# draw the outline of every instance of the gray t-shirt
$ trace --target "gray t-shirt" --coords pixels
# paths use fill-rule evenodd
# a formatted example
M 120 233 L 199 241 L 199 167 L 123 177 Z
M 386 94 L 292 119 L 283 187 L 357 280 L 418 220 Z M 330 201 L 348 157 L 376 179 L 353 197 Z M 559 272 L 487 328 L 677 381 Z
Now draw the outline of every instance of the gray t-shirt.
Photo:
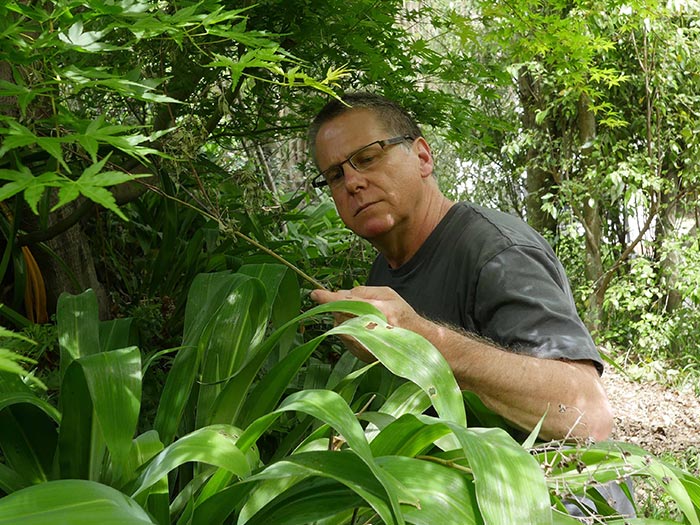
M 565 271 L 548 243 L 534 230 L 523 221 L 505 213 L 462 202 L 454 205 L 410 261 L 396 269 L 391 269 L 382 255 L 377 256 L 370 273 L 367 285 L 389 286 L 402 296 L 419 314 L 433 321 L 447 323 L 488 338 L 506 349 L 543 358 L 593 361 L 602 374 L 603 363 L 591 337 L 577 313 Z

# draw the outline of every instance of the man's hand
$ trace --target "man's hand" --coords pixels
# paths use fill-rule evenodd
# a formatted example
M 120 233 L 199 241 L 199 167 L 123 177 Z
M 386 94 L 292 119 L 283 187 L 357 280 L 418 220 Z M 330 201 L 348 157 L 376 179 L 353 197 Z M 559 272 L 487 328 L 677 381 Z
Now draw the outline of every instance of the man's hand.
M 415 326 L 420 318 L 410 305 L 403 300 L 395 291 L 387 287 L 375 287 L 361 286 L 348 290 L 340 290 L 333 292 L 325 290 L 315 290 L 309 295 L 312 300 L 320 304 L 343 300 L 354 300 L 369 303 L 378 308 L 386 316 L 388 324 L 409 329 L 411 325 Z M 348 348 L 359 359 L 366 362 L 372 362 L 377 359 L 353 338 L 345 336 L 340 336 Z M 334 314 L 336 325 L 350 318 L 349 314 L 339 313 Z
M 421 318 L 409 304 L 397 293 L 392 289 L 388 287 L 360 286 L 349 290 L 339 290 L 335 292 L 324 290 L 315 290 L 310 295 L 311 299 L 320 304 L 343 300 L 353 300 L 362 301 L 374 305 L 385 315 L 389 324 L 410 330 L 420 322 Z

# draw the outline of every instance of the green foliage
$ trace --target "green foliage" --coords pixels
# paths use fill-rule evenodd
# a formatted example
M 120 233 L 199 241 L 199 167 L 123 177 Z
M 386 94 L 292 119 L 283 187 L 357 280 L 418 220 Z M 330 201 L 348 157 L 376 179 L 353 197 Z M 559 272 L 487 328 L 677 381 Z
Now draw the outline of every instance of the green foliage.
M 419 11 L 396 1 L 321 2 L 264 0 L 244 9 L 216 1 L 58 1 L 36 4 L 10 0 L 0 7 L 0 72 L 7 63 L 12 73 L 0 79 L 0 97 L 14 97 L 15 105 L 0 107 L 0 198 L 9 204 L 0 221 L 6 243 L 0 270 L 4 283 L 13 278 L 14 309 L 21 302 L 27 275 L 18 242 L 24 242 L 24 206 L 40 217 L 32 230 L 45 230 L 58 207 L 83 198 L 116 212 L 83 222 L 98 254 L 98 271 L 112 296 L 112 315 L 135 318 L 99 324 L 91 294 L 61 299 L 57 316 L 61 361 L 59 369 L 52 352 L 8 349 L 35 358 L 50 393 L 37 393 L 15 354 L 2 354 L 0 417 L 0 488 L 9 495 L 0 501 L 0 523 L 43 523 L 45 515 L 31 515 L 39 500 L 53 520 L 85 519 L 103 523 L 355 523 L 381 520 L 388 523 L 571 523 L 560 511 L 562 500 L 584 492 L 599 502 L 596 483 L 629 475 L 647 479 L 674 509 L 665 516 L 697 523 L 697 478 L 619 445 L 526 451 L 503 432 L 464 426 L 462 403 L 434 351 L 413 334 L 387 329 L 376 313 L 355 305 L 336 305 L 359 317 L 326 333 L 311 320 L 331 309 L 317 308 L 298 317 L 303 299 L 291 274 L 281 267 L 252 265 L 273 261 L 231 234 L 241 232 L 334 289 L 362 282 L 371 256 L 365 243 L 349 236 L 327 197 L 302 192 L 308 169 L 303 153 L 282 159 L 280 144 L 302 135 L 309 117 L 335 89 L 377 88 L 411 108 L 432 135 L 441 183 L 451 195 L 497 206 L 527 217 L 525 173 L 535 167 L 553 176 L 539 205 L 558 222 L 552 238 L 573 279 L 582 312 L 599 286 L 606 285 L 599 340 L 651 364 L 669 357 L 677 368 L 696 366 L 698 251 L 690 232 L 669 236 L 676 217 L 689 217 L 695 207 L 698 153 L 698 27 L 691 11 L 641 1 L 615 7 L 601 2 L 459 3 L 422 2 Z M 588 277 L 584 211 L 593 202 L 600 209 L 602 275 Z M 327 337 L 342 332 L 363 340 L 383 364 L 362 368 Z M 598 126 L 593 143 L 580 144 L 577 121 L 584 94 Z M 628 226 L 659 219 L 634 251 Z M 520 77 L 528 74 L 538 88 L 534 103 L 525 104 Z M 156 191 L 136 200 L 121 193 L 133 184 Z M 29 322 L 4 306 L 3 313 L 22 326 Z M 671 291 L 682 295 L 681 304 L 668 308 Z M 532 123 L 523 122 L 523 107 L 532 111 Z M 421 376 L 436 365 L 440 378 Z M 420 415 L 432 404 L 439 417 Z M 669 255 L 682 254 L 673 270 Z
M 165 152 L 178 147 L 161 142 L 186 122 L 158 120 L 166 113 L 179 111 L 174 105 L 186 104 L 198 81 L 197 75 L 210 81 L 224 77 L 229 90 L 237 91 L 246 76 L 262 79 L 261 70 L 270 77 L 264 80 L 288 87 L 309 87 L 332 94 L 331 88 L 346 72 L 332 67 L 321 81 L 308 76 L 294 57 L 282 50 L 272 34 L 247 28 L 247 9 L 229 9 L 216 0 L 195 3 L 175 2 L 167 8 L 151 2 L 57 2 L 28 6 L 15 1 L 5 2 L 0 10 L 3 35 L 3 60 L 12 69 L 10 78 L 1 79 L 0 96 L 16 99 L 18 113 L 6 112 L 0 118 L 0 134 L 4 136 L 0 153 L 0 178 L 8 182 L 0 189 L 0 201 L 21 193 L 33 212 L 39 214 L 46 189 L 58 188 L 58 200 L 49 204 L 52 211 L 82 196 L 125 217 L 107 188 L 153 174 L 152 156 L 169 157 Z M 184 63 L 157 68 L 163 52 Z M 178 79 L 179 69 L 189 63 L 197 64 L 192 76 Z M 135 174 L 127 159 L 136 160 L 146 168 Z M 102 109 L 116 108 L 121 104 L 130 105 L 130 113 Z M 131 61 L 135 53 L 141 64 Z
M 290 301 L 298 303 L 299 289 L 285 266 L 249 265 L 238 271 L 197 275 L 190 288 L 182 342 L 168 375 L 152 430 L 137 431 L 145 372 L 154 360 L 143 363 L 138 349 L 130 345 L 130 322 L 98 322 L 93 292 L 62 297 L 57 318 L 63 373 L 58 410 L 6 373 L 1 374 L 0 487 L 8 495 L 0 499 L 0 523 L 19 525 L 48 521 L 118 523 L 315 523 L 353 523 L 358 519 L 400 524 L 469 523 L 569 523 L 556 509 L 564 499 L 583 492 L 607 509 L 595 491 L 596 483 L 632 476 L 647 478 L 667 492 L 689 523 L 698 523 L 698 479 L 631 446 L 609 442 L 587 447 L 548 447 L 527 450 L 501 429 L 467 427 L 462 395 L 450 370 L 439 352 L 418 335 L 389 325 L 373 306 L 349 301 L 319 306 L 297 316 L 298 308 L 286 308 Z M 328 336 L 341 334 L 355 338 L 379 359 L 384 372 L 408 380 L 369 410 L 362 399 L 372 383 L 365 381 L 377 366 L 338 366 L 339 375 L 319 388 L 296 389 L 294 377 L 311 373 L 310 358 Z M 288 336 L 303 323 L 338 310 L 355 317 L 303 343 Z M 291 428 L 277 446 L 289 451 L 273 459 L 257 448 L 282 420 Z M 431 405 L 437 416 L 421 415 Z M 601 522 L 617 523 L 614 518 L 600 517 Z
M 27 372 L 24 368 L 21 363 L 27 363 L 31 364 L 36 362 L 35 360 L 15 352 L 3 346 L 0 349 L 0 371 L 6 373 L 15 374 L 25 379 L 29 382 L 46 390 L 46 387 L 42 381 Z M 0 340 L 4 341 L 8 339 L 19 339 L 27 343 L 36 344 L 32 340 L 22 335 L 0 327 Z

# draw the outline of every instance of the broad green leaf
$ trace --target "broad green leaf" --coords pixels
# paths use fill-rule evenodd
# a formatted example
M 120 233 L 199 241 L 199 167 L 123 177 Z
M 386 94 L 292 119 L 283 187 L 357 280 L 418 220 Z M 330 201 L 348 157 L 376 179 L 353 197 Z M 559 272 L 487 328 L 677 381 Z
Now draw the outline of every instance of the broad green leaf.
M 350 319 L 329 331 L 328 334 L 340 334 L 352 336 L 381 361 L 392 373 L 416 383 L 428 396 L 439 415 L 444 419 L 466 427 L 466 417 L 461 393 L 450 367 L 437 349 L 421 336 L 413 332 L 401 328 L 388 325 L 379 317 L 367 315 Z
M 141 475 L 133 493 L 134 498 L 149 488 L 175 468 L 187 462 L 200 462 L 226 469 L 241 477 L 249 476 L 250 468 L 247 458 L 236 445 L 241 430 L 229 425 L 211 425 L 188 434 L 167 447 L 155 457 Z
M 0 489 L 6 494 L 10 494 L 28 486 L 30 483 L 14 470 L 8 467 L 4 464 L 0 462 Z
M 91 395 L 82 368 L 76 360 L 69 365 L 63 376 L 61 387 L 61 403 L 64 410 L 59 431 L 58 446 L 58 461 L 61 478 L 90 479 L 96 480 L 100 476 L 103 459 L 104 443 L 100 440 L 99 431 L 94 415 Z
M 275 494 L 275 485 L 261 485 L 261 490 L 252 492 L 250 501 L 243 509 L 239 518 L 239 524 L 259 525 L 266 523 L 277 523 L 282 524 L 305 523 L 333 515 L 357 503 L 357 498 L 342 496 L 342 491 L 334 490 L 334 503 L 330 504 L 327 494 L 319 491 L 317 486 L 312 482 L 310 489 L 299 481 L 309 476 L 330 478 L 346 486 L 359 496 L 382 516 L 391 516 L 390 503 L 387 499 L 383 487 L 371 469 L 356 455 L 350 451 L 342 452 L 321 451 L 296 454 L 269 466 L 258 474 L 245 481 L 252 482 L 259 479 L 293 478 L 296 482 L 294 487 L 279 494 Z
M 90 355 L 100 351 L 99 342 L 99 323 L 97 299 L 94 291 L 88 290 L 78 295 L 72 295 L 64 293 L 59 297 L 57 307 L 57 323 L 59 342 L 61 353 L 61 377 L 63 375 L 72 361 L 82 356 Z
M 43 483 L 23 489 L 0 499 L 0 525 L 32 525 L 65 524 L 134 525 L 155 525 L 144 510 L 129 497 L 110 487 L 89 481 L 81 480 L 62 480 Z
M 113 485 L 118 488 L 123 488 L 126 484 L 135 480 L 137 471 L 165 448 L 156 431 L 150 430 L 140 435 L 133 439 L 129 454 L 124 463 L 120 477 L 115 476 Z
M 289 321 L 269 335 L 253 353 L 251 360 L 234 377 L 229 380 L 216 401 L 213 420 L 217 422 L 230 422 L 239 423 L 239 413 L 249 421 L 253 418 L 248 417 L 241 409 L 248 396 L 250 386 L 273 349 L 289 327 L 295 325 L 301 321 L 321 314 L 341 311 L 356 315 L 360 315 L 368 313 L 381 314 L 378 309 L 368 303 L 353 301 L 341 301 L 317 306 Z M 325 334 L 311 342 L 307 343 L 304 349 L 290 354 L 284 364 L 280 363 L 279 369 L 288 374 L 299 360 L 312 346 L 320 343 L 321 339 L 329 334 Z M 285 380 L 272 375 L 269 379 L 265 379 L 269 385 L 273 385 L 277 390 L 266 392 L 266 399 L 279 398 L 279 391 L 286 389 Z M 265 411 L 258 407 L 253 399 L 249 403 L 257 415 Z
M 448 428 L 435 425 L 427 425 L 411 414 L 405 414 L 382 429 L 377 436 L 371 443 L 372 452 L 376 456 L 384 456 L 389 455 L 413 457 L 424 452 L 433 447 L 434 443 L 449 432 Z
M 409 381 L 402 384 L 394 390 L 378 410 L 382 414 L 390 415 L 392 421 L 407 413 L 412 414 L 421 414 L 430 407 L 430 400 L 426 393 L 417 385 Z M 365 433 L 370 443 L 374 440 L 379 430 L 372 419 L 367 419 L 374 423 L 367 426 Z
M 186 403 L 189 397 L 200 366 L 200 351 L 198 346 L 205 329 L 232 289 L 244 279 L 227 272 L 200 274 L 194 279 L 189 290 L 186 306 L 183 334 L 183 343 L 174 360 L 163 390 L 154 424 L 164 444 L 168 444 L 172 442 L 178 429 Z
M 141 398 L 141 361 L 138 347 L 129 348 L 100 353 L 81 358 L 74 363 L 80 366 L 89 390 L 96 420 L 111 456 L 116 475 L 119 476 L 126 463 L 132 444 L 137 425 Z M 72 408 L 64 405 L 64 411 Z
M 256 486 L 251 483 L 240 483 L 226 488 L 204 501 L 194 509 L 192 519 L 192 525 L 221 525 L 227 517 L 247 501 L 250 491 Z
M 402 501 L 415 503 L 397 481 L 377 467 L 362 429 L 352 411 L 345 401 L 335 392 L 323 390 L 297 392 L 285 399 L 278 409 L 274 412 L 258 419 L 247 428 L 238 440 L 240 450 L 245 450 L 255 442 L 275 419 L 284 411 L 299 411 L 310 415 L 324 422 L 336 430 L 346 441 L 355 454 L 362 459 L 385 489 L 390 505 L 391 515 L 382 514 L 382 509 L 375 508 L 385 521 L 391 522 L 404 523 L 399 510 L 399 497 Z
M 535 523 L 545 525 L 553 523 L 548 492 L 543 473 L 537 461 L 508 434 L 500 428 L 489 429 L 477 428 L 467 429 L 453 422 L 441 422 L 436 424 L 447 424 L 461 444 L 473 475 L 478 503 L 485 523 Z M 425 416 L 417 416 L 421 421 L 428 422 L 432 419 Z M 517 484 L 512 480 L 518 480 Z
M 264 285 L 267 293 L 268 303 L 271 307 L 271 320 L 275 328 L 282 326 L 298 315 L 301 307 L 299 284 L 294 273 L 285 266 L 277 264 L 256 264 L 254 265 L 243 265 L 237 272 L 259 278 Z M 297 326 L 292 323 L 280 338 L 279 345 L 279 352 L 275 361 L 279 361 L 290 349 L 296 336 Z
M 196 426 L 200 427 L 212 423 L 212 404 L 225 385 L 220 382 L 235 374 L 250 357 L 250 350 L 260 342 L 266 328 L 270 309 L 262 283 L 258 279 L 237 275 L 239 282 L 232 289 L 209 322 L 198 343 L 202 353 L 201 378 L 197 407 Z
M 240 424 L 244 427 L 254 420 L 273 410 L 287 389 L 291 381 L 318 346 L 325 336 L 321 336 L 313 339 L 290 352 L 283 360 L 272 368 L 257 384 L 246 399 L 241 411 Z M 234 414 L 228 415 L 226 411 L 220 408 L 227 408 L 221 400 L 217 400 L 217 417 L 228 417 L 235 416 Z
M 479 510 L 472 480 L 454 469 L 430 462 L 407 457 L 389 456 L 377 458 L 377 463 L 407 487 L 418 499 L 420 505 L 416 507 L 406 505 L 402 509 L 408 522 L 417 525 L 431 525 L 452 523 L 461 525 L 484 524 Z
M 99 332 L 100 348 L 104 351 L 108 351 L 120 349 L 136 345 L 137 339 L 134 334 L 132 318 L 120 318 L 107 321 L 101 321 L 99 327 Z
M 61 418 L 60 412 L 52 405 L 46 401 L 38 397 L 29 391 L 23 391 L 21 392 L 0 392 L 0 411 L 7 407 L 17 404 L 27 403 L 35 406 L 45 413 L 50 418 L 57 423 L 59 423 Z M 0 377 L 1 382 L 4 378 Z
M 57 441 L 56 411 L 37 401 L 21 395 L 3 394 L 3 407 L 0 411 L 0 448 L 2 452 L 4 463 L 18 475 L 26 485 L 43 482 L 53 477 L 54 457 Z

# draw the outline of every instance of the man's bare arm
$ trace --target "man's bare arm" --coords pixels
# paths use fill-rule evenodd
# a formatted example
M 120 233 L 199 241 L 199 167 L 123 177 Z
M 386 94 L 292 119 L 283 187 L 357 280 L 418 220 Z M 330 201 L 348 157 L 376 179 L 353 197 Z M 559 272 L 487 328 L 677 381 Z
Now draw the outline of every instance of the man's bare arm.
M 320 304 L 343 299 L 360 300 L 373 304 L 383 312 L 390 324 L 411 330 L 423 336 L 439 350 L 450 365 L 461 388 L 476 393 L 487 407 L 522 429 L 531 430 L 546 413 L 540 435 L 544 439 L 592 438 L 601 441 L 609 436 L 612 426 L 612 416 L 608 400 L 594 364 L 589 361 L 568 361 L 537 358 L 504 350 L 491 343 L 422 318 L 395 291 L 385 287 L 359 287 L 349 291 L 330 292 L 317 289 L 311 297 Z M 357 355 L 367 360 L 368 355 Z

